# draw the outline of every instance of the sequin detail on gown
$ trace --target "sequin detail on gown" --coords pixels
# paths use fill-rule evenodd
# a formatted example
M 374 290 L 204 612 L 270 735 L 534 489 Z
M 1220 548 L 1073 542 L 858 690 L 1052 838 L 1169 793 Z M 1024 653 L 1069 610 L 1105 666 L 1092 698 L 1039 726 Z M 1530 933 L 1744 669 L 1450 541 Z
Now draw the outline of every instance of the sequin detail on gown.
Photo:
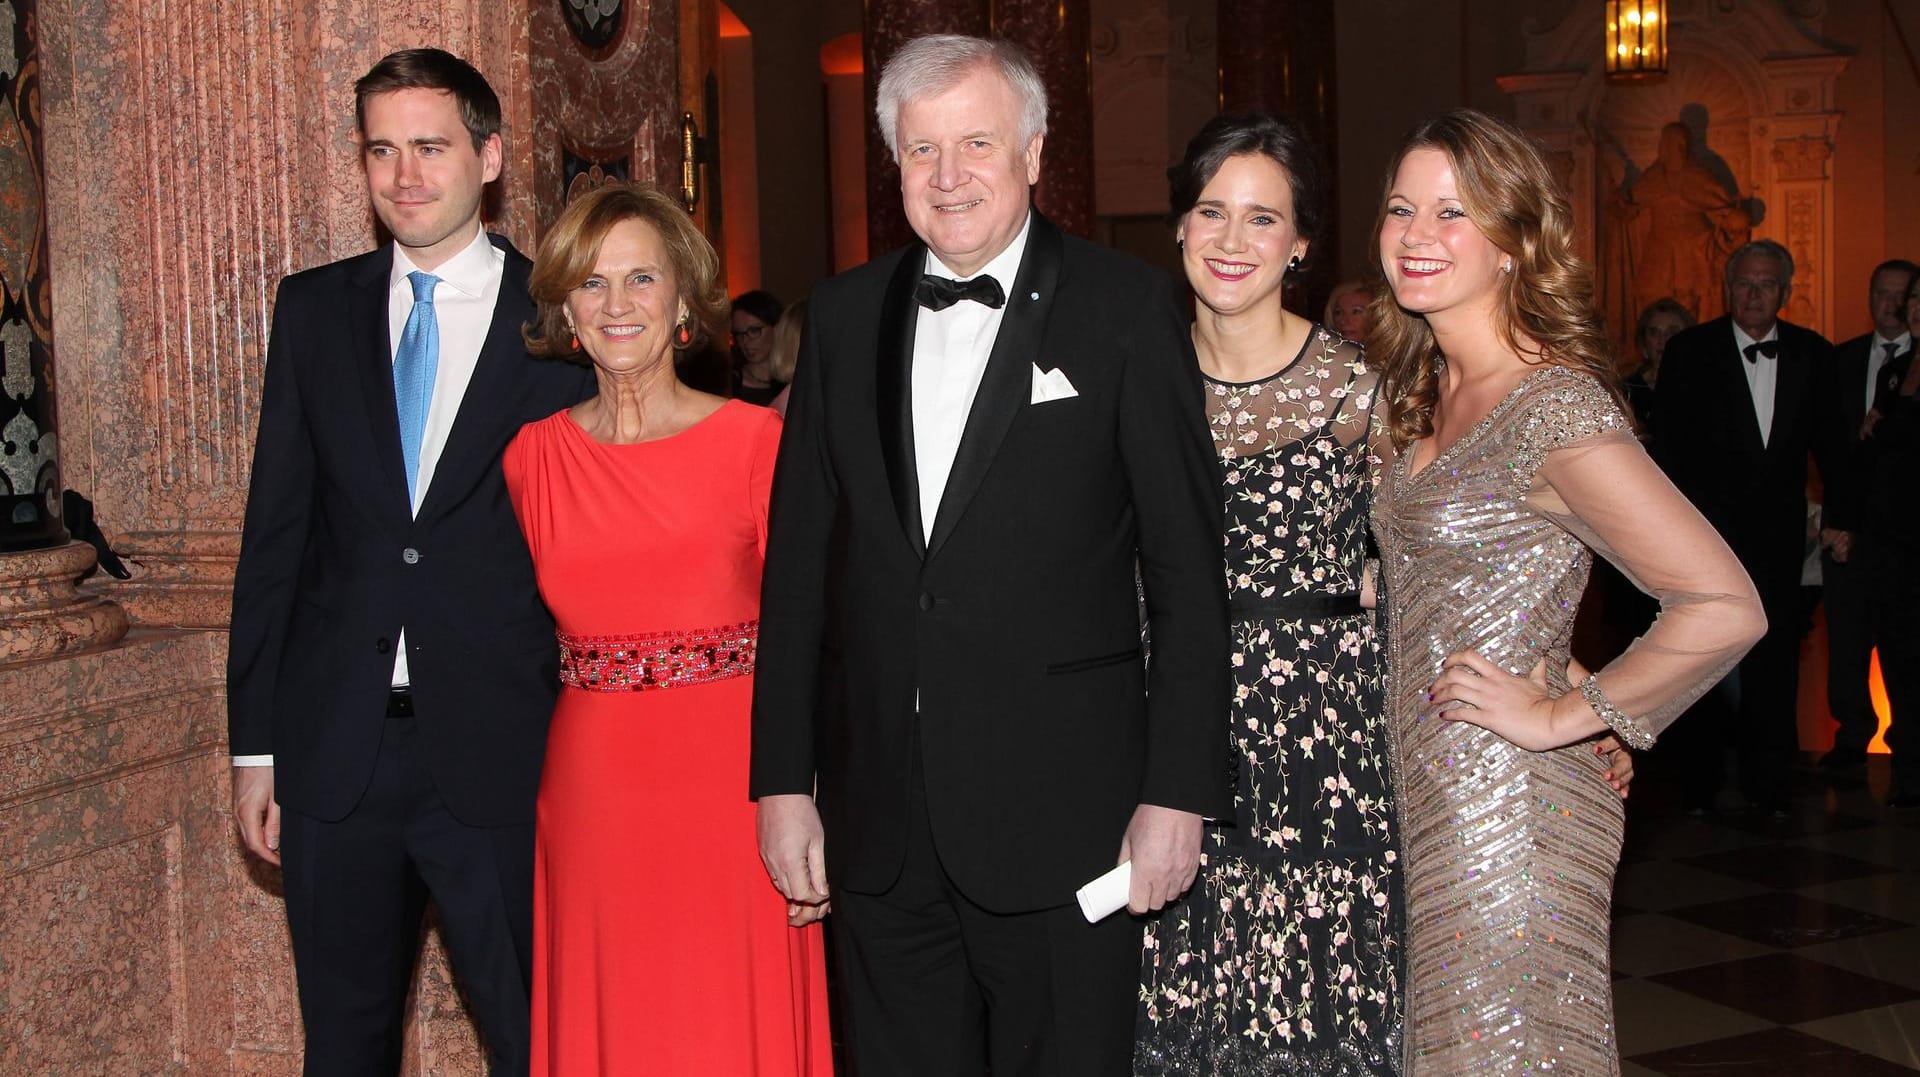
M 1383 662 L 1371 615 L 1356 606 L 1367 549 L 1366 511 L 1376 471 L 1365 440 L 1377 382 L 1357 347 L 1315 326 L 1299 356 L 1280 373 L 1253 384 L 1208 383 L 1209 420 L 1225 473 L 1227 583 L 1231 605 L 1235 694 L 1228 732 L 1235 746 L 1237 827 L 1207 827 L 1201 873 L 1192 891 L 1146 928 L 1134 1073 L 1255 1077 L 1358 1077 L 1398 1073 L 1401 897 L 1386 772 Z
M 1544 657 L 1555 694 L 1569 690 L 1564 671 L 1577 606 L 1593 559 L 1587 547 L 1525 500 L 1549 451 L 1632 428 L 1604 387 L 1583 373 L 1551 366 L 1532 371 L 1485 418 L 1418 472 L 1410 474 L 1410 453 L 1395 459 L 1376 497 L 1372 519 L 1384 569 L 1393 763 L 1408 895 L 1407 1071 L 1420 1077 L 1489 1073 L 1618 1074 L 1609 971 L 1609 900 L 1623 832 L 1624 807 L 1603 777 L 1608 764 L 1584 743 L 1542 753 L 1528 752 L 1479 727 L 1430 716 L 1424 695 L 1448 653 L 1473 648 L 1513 673 L 1526 674 Z

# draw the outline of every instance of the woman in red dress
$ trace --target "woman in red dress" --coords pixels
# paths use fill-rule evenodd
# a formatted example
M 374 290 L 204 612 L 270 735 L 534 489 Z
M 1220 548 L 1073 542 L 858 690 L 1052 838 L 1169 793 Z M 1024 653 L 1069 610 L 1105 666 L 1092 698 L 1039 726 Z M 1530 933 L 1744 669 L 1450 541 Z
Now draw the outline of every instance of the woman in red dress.
M 747 780 L 749 713 L 768 498 L 781 420 L 769 410 L 691 390 L 674 377 L 673 350 L 694 345 L 726 316 L 713 250 L 676 204 L 651 188 L 614 184 L 575 199 L 540 245 L 530 285 L 540 313 L 524 335 L 535 354 L 591 360 L 599 395 L 521 430 L 504 454 L 506 482 L 560 636 L 563 688 L 551 725 L 537 811 L 532 1073 L 568 1077 L 585 1074 L 828 1075 L 831 1071 L 820 924 L 789 928 L 789 908 L 760 867 Z M 817 921 L 816 910 L 792 910 L 794 922 Z

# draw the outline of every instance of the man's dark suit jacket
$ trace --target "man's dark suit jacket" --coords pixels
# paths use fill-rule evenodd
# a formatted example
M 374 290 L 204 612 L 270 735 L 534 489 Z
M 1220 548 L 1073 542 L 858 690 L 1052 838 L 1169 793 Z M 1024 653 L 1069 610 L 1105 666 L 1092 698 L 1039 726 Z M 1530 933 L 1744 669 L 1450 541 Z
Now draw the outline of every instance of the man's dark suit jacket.
M 521 426 L 580 400 L 591 376 L 577 365 L 529 357 L 519 333 L 535 312 L 526 288 L 531 263 L 500 237 L 490 237 L 507 255 L 492 324 L 417 518 L 409 510 L 393 384 L 388 305 L 391 246 L 290 276 L 281 283 L 274 312 L 253 470 L 235 586 L 228 675 L 230 747 L 235 755 L 273 754 L 276 800 L 285 807 L 325 820 L 343 819 L 355 806 L 373 776 L 400 631 L 404 626 L 416 718 L 435 785 L 455 817 L 472 826 L 530 824 L 557 681 L 555 628 L 537 593 L 531 559 L 511 508 L 500 467 L 501 452 Z
M 1656 392 L 1654 455 L 1671 479 L 1723 536 L 1747 569 L 1770 609 L 1797 592 L 1804 556 L 1809 452 L 1817 456 L 1823 477 L 1834 473 L 1833 444 L 1821 421 L 1831 384 L 1831 345 L 1816 333 L 1784 321 L 1778 322 L 1779 352 L 1774 412 L 1769 440 L 1763 445 L 1731 318 L 1725 316 L 1676 334 L 1667 344 Z
M 923 541 L 910 400 L 918 282 L 927 248 L 916 244 L 823 283 L 814 293 L 774 482 L 754 707 L 751 791 L 754 796 L 815 792 L 826 829 L 829 879 L 856 892 L 884 893 L 904 863 L 912 754 L 923 759 L 926 807 L 943 868 L 974 903 L 1009 913 L 1068 904 L 1076 888 L 1112 867 L 1134 807 L 1143 802 L 1220 817 L 1230 816 L 1227 637 L 1223 576 L 1221 476 L 1203 417 L 1202 392 L 1187 327 L 1164 276 L 1136 260 L 1060 233 L 1038 213 L 928 541 Z M 1064 371 L 1078 396 L 1030 404 L 1034 368 Z M 1151 671 L 1142 671 L 1135 572 L 1137 558 L 1153 627 Z
M 1823 434 L 1833 446 L 1832 452 L 1836 463 L 1832 474 L 1823 472 L 1824 502 L 1824 526 L 1845 531 L 1858 531 L 1865 508 L 1861 499 L 1866 496 L 1866 471 L 1871 464 L 1863 455 L 1860 433 L 1867 409 L 1867 368 L 1875 334 L 1869 333 L 1834 346 L 1832 355 L 1831 386 L 1825 396 L 1822 424 Z M 1912 346 L 1882 367 L 1875 386 L 1884 385 L 1890 374 L 1897 379 L 1912 353 Z

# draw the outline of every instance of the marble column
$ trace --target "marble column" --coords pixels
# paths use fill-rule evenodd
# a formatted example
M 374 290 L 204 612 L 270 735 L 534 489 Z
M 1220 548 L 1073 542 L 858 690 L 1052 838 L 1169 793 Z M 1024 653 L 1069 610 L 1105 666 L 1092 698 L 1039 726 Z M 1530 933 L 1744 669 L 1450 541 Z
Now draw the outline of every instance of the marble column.
M 1093 123 L 1090 74 L 1091 10 L 1090 0 L 996 0 L 993 6 L 993 33 L 1021 45 L 1038 65 L 1048 92 L 1050 113 L 1040 181 L 1035 190 L 1035 204 L 1055 225 L 1081 236 L 1090 235 L 1093 218 Z
M 393 48 L 433 43 L 469 57 L 500 91 L 508 129 L 507 194 L 493 225 L 525 244 L 532 239 L 534 213 L 525 192 L 531 160 L 526 0 L 398 0 L 372 8 L 345 0 L 116 3 L 112 0 L 41 0 L 43 48 L 68 61 L 44 71 L 48 174 L 53 306 L 60 326 L 66 483 L 95 500 L 98 519 L 136 574 L 112 591 L 142 624 L 224 628 L 242 515 L 272 295 L 281 275 L 367 249 L 376 240 L 355 145 L 351 83 Z
M 0 1038 L 0 1073 L 298 1073 L 302 1043 L 277 872 L 241 855 L 233 834 L 223 698 L 224 635 L 274 291 L 281 276 L 368 249 L 377 241 L 356 151 L 351 83 L 387 51 L 436 44 L 473 60 L 501 94 L 506 126 L 506 173 L 489 224 L 530 250 L 539 218 L 529 0 L 391 0 L 376 7 L 342 0 L 38 0 L 50 290 L 64 482 L 94 499 L 100 524 L 136 569 L 135 579 L 104 588 L 138 623 L 119 642 L 0 670 L 0 951 L 12 973 L 0 988 L 0 1005 L 26 1034 Z M 484 1062 L 437 941 L 430 936 L 414 988 L 406 1072 L 482 1073 Z M 33 579 L 43 604 L 96 599 L 70 582 L 92 550 L 65 546 L 34 555 L 50 561 Z M 29 595 L 31 588 L 0 581 L 0 595 Z
M 913 237 L 901 207 L 898 166 L 890 154 L 872 111 L 883 66 L 904 43 L 925 34 L 952 33 L 985 36 L 990 28 L 988 0 L 866 0 L 863 40 L 867 143 L 867 191 L 868 251 L 874 257 L 901 246 Z
M 1316 0 L 1217 0 L 1221 111 L 1285 113 L 1300 121 L 1317 146 L 1328 180 L 1325 225 L 1316 247 L 1301 272 L 1290 275 L 1286 291 L 1288 306 L 1318 319 L 1331 286 L 1339 245 L 1336 229 L 1338 219 L 1337 186 L 1331 170 L 1338 159 L 1337 130 L 1334 5 Z

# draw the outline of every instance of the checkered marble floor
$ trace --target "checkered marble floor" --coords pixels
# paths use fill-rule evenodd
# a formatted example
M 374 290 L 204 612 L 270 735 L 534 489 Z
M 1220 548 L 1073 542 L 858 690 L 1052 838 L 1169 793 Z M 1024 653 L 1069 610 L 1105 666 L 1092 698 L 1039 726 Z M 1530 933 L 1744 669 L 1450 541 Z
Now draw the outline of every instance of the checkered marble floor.
M 1626 1077 L 1913 1076 L 1920 1073 L 1920 812 L 1886 810 L 1887 758 L 1874 757 L 1864 777 L 1825 779 L 1808 766 L 1797 773 L 1790 817 L 1779 820 L 1733 811 L 1703 816 L 1685 815 L 1656 758 L 1643 767 L 1630 804 L 1627 843 L 1615 889 L 1613 950 L 1616 1014 Z

